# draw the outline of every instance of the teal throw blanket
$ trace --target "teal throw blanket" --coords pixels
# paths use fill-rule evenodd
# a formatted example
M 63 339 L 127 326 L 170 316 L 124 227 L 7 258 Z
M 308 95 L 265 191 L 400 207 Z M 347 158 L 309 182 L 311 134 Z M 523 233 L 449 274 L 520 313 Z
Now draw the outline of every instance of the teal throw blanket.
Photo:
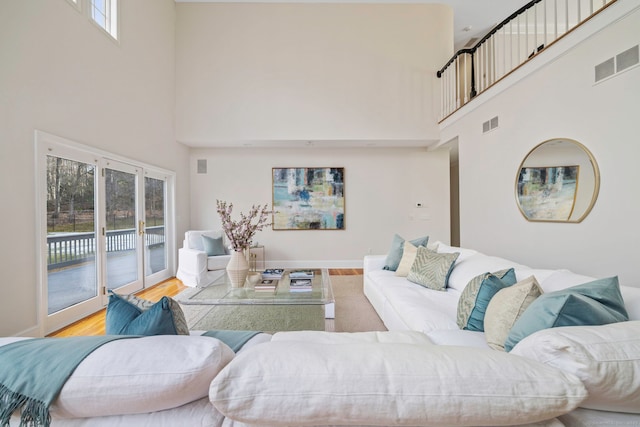
M 203 336 L 207 336 L 212 337 L 218 339 L 223 342 L 231 348 L 235 352 L 241 349 L 244 344 L 253 337 L 262 332 L 254 331 L 248 331 L 226 330 L 211 330 L 204 333 Z
M 97 348 L 115 339 L 132 338 L 134 336 L 85 336 L 81 337 L 57 338 L 38 338 L 19 341 L 0 347 L 0 426 L 8 427 L 11 416 L 14 411 L 21 409 L 21 426 L 49 426 L 51 421 L 49 411 L 50 404 L 56 399 L 65 383 L 82 360 Z

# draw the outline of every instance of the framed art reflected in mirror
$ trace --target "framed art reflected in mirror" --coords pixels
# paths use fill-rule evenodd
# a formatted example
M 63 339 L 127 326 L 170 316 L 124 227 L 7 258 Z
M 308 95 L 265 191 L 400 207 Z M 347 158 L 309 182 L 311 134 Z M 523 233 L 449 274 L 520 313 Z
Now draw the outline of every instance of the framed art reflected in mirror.
M 598 167 L 594 157 L 588 149 L 576 141 L 568 139 L 554 139 L 543 142 L 532 149 L 527 155 L 519 167 L 516 179 L 516 198 L 519 209 L 525 218 L 530 221 L 569 222 L 577 223 L 582 221 L 592 209 L 598 195 L 600 177 Z

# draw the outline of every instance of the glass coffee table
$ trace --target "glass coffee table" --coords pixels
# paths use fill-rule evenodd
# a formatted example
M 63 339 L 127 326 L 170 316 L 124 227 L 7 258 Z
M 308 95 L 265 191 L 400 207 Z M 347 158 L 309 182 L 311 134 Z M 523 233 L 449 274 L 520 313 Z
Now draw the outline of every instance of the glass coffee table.
M 276 289 L 264 290 L 256 290 L 254 284 L 247 282 L 243 288 L 233 288 L 225 271 L 220 271 L 220 277 L 207 287 L 187 289 L 174 298 L 183 306 L 191 330 L 208 330 L 219 329 L 242 330 L 256 330 L 270 332 L 293 330 L 325 330 L 325 318 L 334 319 L 335 305 L 328 269 L 303 269 L 313 272 L 309 289 L 296 291 L 296 287 L 291 285 L 290 270 L 285 270 L 281 278 L 277 280 Z

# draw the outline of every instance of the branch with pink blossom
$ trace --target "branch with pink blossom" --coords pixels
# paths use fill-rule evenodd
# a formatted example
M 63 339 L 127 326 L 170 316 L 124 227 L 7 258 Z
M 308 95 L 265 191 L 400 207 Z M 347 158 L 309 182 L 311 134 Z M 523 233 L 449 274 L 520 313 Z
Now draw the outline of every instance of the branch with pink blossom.
M 223 231 L 227 237 L 232 248 L 236 251 L 242 251 L 250 247 L 255 234 L 271 224 L 268 220 L 273 211 L 268 209 L 268 205 L 253 205 L 247 215 L 241 212 L 239 221 L 232 220 L 231 216 L 233 208 L 233 203 L 228 203 L 217 199 L 217 211 L 221 218 Z

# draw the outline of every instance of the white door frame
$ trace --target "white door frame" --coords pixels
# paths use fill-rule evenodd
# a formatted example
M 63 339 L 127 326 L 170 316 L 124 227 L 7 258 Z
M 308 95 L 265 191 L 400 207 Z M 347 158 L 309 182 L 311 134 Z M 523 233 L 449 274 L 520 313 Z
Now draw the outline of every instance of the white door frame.
M 140 170 L 142 191 L 137 192 L 142 199 L 139 205 L 144 209 L 144 176 L 161 177 L 166 181 L 165 220 L 165 242 L 167 254 L 167 269 L 145 277 L 142 269 L 143 286 L 148 287 L 174 276 L 176 267 L 175 218 L 175 176 L 174 172 L 136 161 L 66 139 L 46 132 L 35 130 L 36 176 L 36 246 L 38 250 L 36 255 L 38 286 L 38 327 L 41 337 L 103 308 L 107 300 L 103 295 L 102 288 L 106 286 L 104 261 L 103 256 L 96 256 L 99 292 L 96 298 L 92 298 L 90 304 L 78 304 L 63 310 L 52 317 L 47 312 L 48 291 L 47 284 L 47 227 L 46 214 L 47 192 L 46 159 L 49 154 L 96 165 L 96 177 L 100 180 L 102 166 L 111 161 L 132 165 Z M 96 210 L 96 232 L 100 231 L 104 225 L 104 180 L 96 189 L 95 193 L 98 200 Z M 101 236 L 99 247 L 104 249 L 104 237 Z M 140 217 L 144 216 L 144 211 Z

